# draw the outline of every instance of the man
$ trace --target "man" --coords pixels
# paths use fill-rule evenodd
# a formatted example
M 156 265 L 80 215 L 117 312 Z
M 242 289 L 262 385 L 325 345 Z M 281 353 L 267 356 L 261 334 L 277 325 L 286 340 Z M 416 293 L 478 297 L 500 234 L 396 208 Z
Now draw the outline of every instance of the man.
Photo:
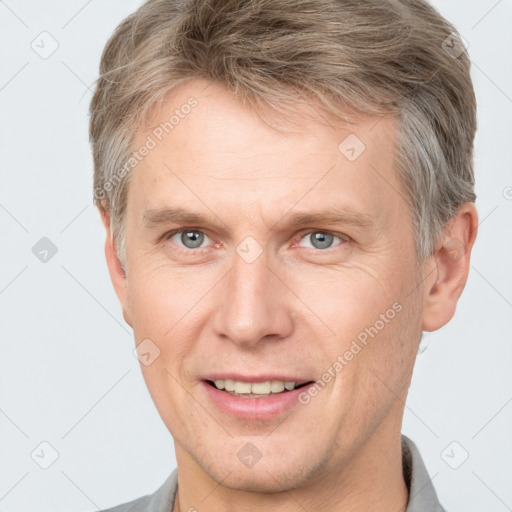
M 159 0 L 148 2 L 121 23 L 106 46 L 91 110 L 91 135 L 95 168 L 95 197 L 107 234 L 105 250 L 110 274 L 126 321 L 133 329 L 144 378 L 156 406 L 175 442 L 177 469 L 155 493 L 110 510 L 120 512 L 291 510 L 425 512 L 443 511 L 415 444 L 401 433 L 404 405 L 422 332 L 437 330 L 451 319 L 467 279 L 471 252 L 477 232 L 472 156 L 476 109 L 468 58 L 453 26 L 423 0 L 253 0 Z

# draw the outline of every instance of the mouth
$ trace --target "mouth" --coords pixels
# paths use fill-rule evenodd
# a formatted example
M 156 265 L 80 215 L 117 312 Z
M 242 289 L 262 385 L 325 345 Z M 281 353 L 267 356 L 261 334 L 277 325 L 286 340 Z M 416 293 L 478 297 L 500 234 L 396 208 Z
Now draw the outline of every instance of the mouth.
M 283 395 L 295 390 L 300 389 L 313 383 L 313 381 L 292 381 L 270 380 L 259 382 L 251 382 L 228 379 L 218 379 L 214 380 L 204 380 L 207 384 L 217 390 L 235 397 L 252 398 L 267 398 L 279 395 Z
M 314 385 L 315 381 L 302 378 L 295 374 L 270 373 L 255 375 L 240 372 L 236 373 L 213 373 L 202 376 L 200 389 L 207 401 L 223 414 L 235 419 L 252 420 L 277 420 L 290 414 L 293 409 L 302 408 L 300 397 L 308 387 Z

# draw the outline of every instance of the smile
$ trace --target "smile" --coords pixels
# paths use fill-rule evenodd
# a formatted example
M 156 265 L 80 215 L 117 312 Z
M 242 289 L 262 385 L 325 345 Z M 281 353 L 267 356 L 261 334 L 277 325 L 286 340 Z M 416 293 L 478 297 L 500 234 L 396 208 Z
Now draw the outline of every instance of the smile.
M 299 396 L 309 386 L 314 385 L 314 381 L 302 382 L 283 380 L 268 380 L 257 382 L 250 382 L 232 379 L 220 379 L 216 378 L 212 380 L 208 379 L 201 382 L 201 387 L 206 396 L 208 401 L 223 413 L 234 418 L 249 420 L 266 420 L 275 419 L 289 414 L 291 409 L 300 404 Z
M 294 390 L 306 385 L 307 383 L 300 384 L 290 381 L 282 381 L 276 380 L 261 382 L 247 382 L 228 379 L 222 379 L 213 381 L 207 381 L 210 385 L 215 386 L 218 390 L 222 390 L 233 396 L 238 396 L 250 398 L 264 398 L 269 396 Z

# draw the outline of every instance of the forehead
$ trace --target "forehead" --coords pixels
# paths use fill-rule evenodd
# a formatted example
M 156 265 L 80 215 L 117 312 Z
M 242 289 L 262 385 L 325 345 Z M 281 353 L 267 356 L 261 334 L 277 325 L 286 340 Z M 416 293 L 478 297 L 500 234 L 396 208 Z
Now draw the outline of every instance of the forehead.
M 268 124 L 221 86 L 194 80 L 176 89 L 136 134 L 133 147 L 137 150 L 150 142 L 151 149 L 134 169 L 129 194 L 141 210 L 164 208 L 170 202 L 179 208 L 191 203 L 204 212 L 225 206 L 226 202 L 242 211 L 263 215 L 274 207 L 279 214 L 295 205 L 306 211 L 317 206 L 344 205 L 353 210 L 380 213 L 398 208 L 405 197 L 394 168 L 395 123 L 393 119 L 372 117 L 359 118 L 354 124 L 335 123 L 310 105 L 298 102 L 294 117 L 279 119 L 278 130 Z

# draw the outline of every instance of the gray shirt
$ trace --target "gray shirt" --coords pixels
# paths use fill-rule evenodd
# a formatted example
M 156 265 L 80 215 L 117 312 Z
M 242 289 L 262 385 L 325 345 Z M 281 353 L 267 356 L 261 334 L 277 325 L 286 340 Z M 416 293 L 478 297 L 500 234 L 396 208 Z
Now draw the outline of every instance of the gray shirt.
M 436 493 L 421 456 L 415 444 L 406 436 L 402 434 L 402 458 L 405 481 L 409 489 L 409 498 L 406 512 L 446 512 L 439 502 Z M 130 502 L 108 509 L 101 512 L 172 512 L 177 486 L 177 469 L 175 469 L 163 484 L 153 494 L 142 497 Z

